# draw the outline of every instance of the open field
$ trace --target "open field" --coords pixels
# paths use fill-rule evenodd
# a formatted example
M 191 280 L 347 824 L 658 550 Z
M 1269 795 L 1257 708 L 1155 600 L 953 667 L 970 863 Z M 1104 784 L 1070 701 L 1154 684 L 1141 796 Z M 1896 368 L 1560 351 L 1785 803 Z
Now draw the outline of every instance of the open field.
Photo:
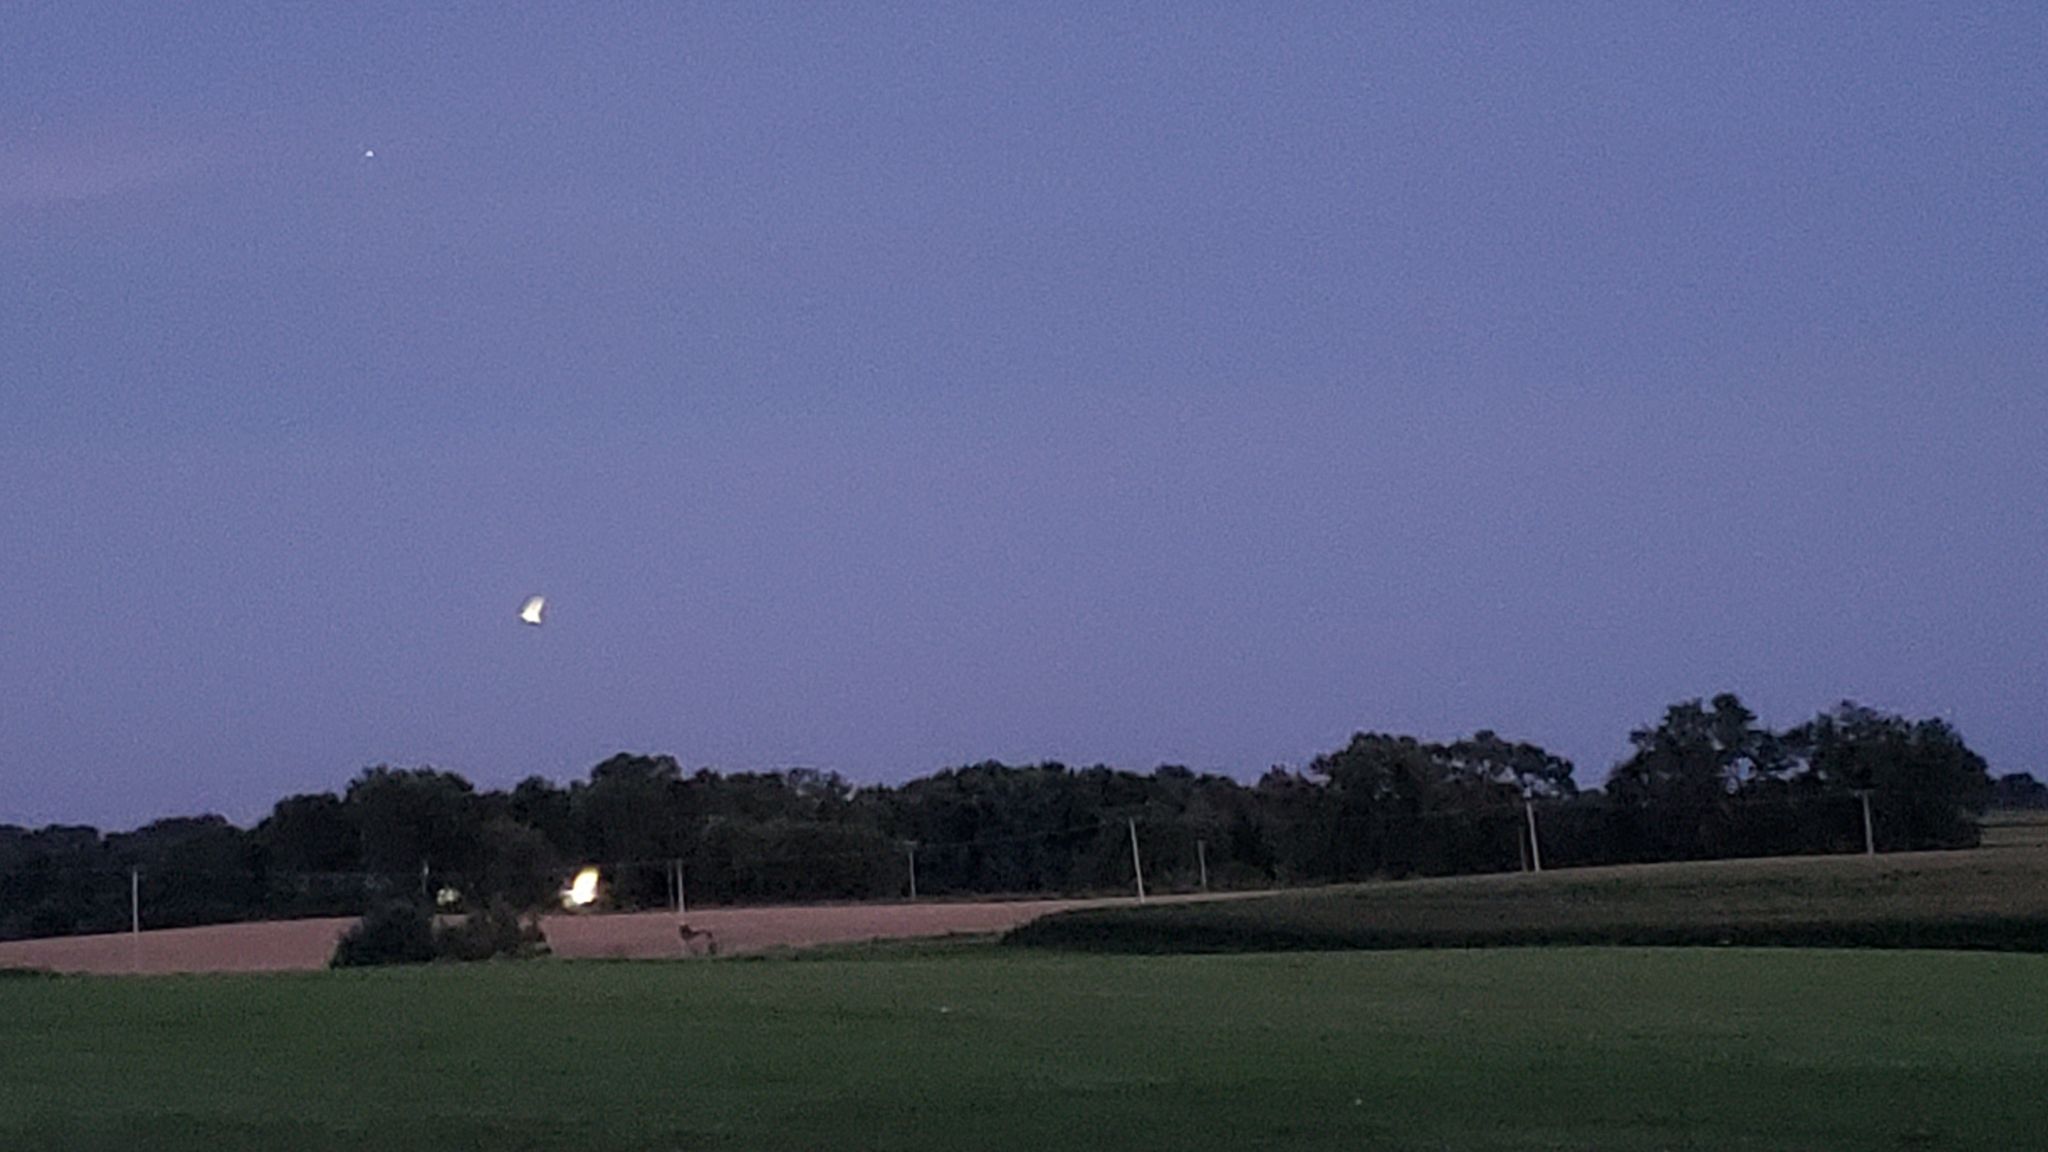
M 1118 951 L 1153 952 L 1442 947 L 1520 944 L 1763 944 L 1822 946 L 1945 947 L 2048 951 L 2048 847 L 2017 841 L 2008 847 L 1952 852 L 1666 864 L 1346 886 L 1275 894 L 1231 902 L 1076 910 L 1027 923 L 1009 935 L 1013 943 Z
M 1983 821 L 1983 846 L 1989 848 L 2048 848 L 2048 811 L 2024 811 L 2000 810 L 1987 813 Z
M 40 967 L 62 972 L 133 973 L 272 971 L 324 968 L 340 934 L 355 921 L 345 918 L 267 922 L 0 943 L 0 967 Z M 723 955 L 860 940 L 998 932 L 1050 912 L 1086 906 L 1112 906 L 1122 901 L 1020 900 L 708 909 L 688 913 L 691 927 L 712 932 Z M 551 948 L 557 955 L 572 958 L 670 958 L 685 955 L 672 913 L 659 912 L 604 915 L 557 915 L 542 920 Z
M 655 1149 L 1249 1149 L 1722 1150 L 2019 1149 L 2048 1147 L 2047 957 L 1960 953 L 1579 949 L 1185 957 L 1087 956 L 952 946 L 925 957 L 900 945 L 861 959 L 624 964 L 557 962 L 250 976 L 0 979 L 0 1146 L 12 1150 L 297 1150 L 650 1152 Z

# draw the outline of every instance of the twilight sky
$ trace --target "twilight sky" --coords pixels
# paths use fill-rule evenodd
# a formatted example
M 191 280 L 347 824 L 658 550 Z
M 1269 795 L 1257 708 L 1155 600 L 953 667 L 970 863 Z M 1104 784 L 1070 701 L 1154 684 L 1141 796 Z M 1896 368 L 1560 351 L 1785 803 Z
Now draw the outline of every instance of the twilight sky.
M 1446 738 L 1488 726 L 1572 756 L 1597 784 L 1635 727 L 1676 699 L 1733 688 L 1777 724 L 1843 699 L 1953 720 L 1999 771 L 2048 767 L 2048 13 L 2039 4 L 1480 5 L 475 5 L 461 15 L 320 6 L 27 3 L 0 15 L 0 821 L 129 823 L 207 809 L 247 821 L 285 792 L 335 788 L 368 763 L 436 764 L 498 786 L 535 772 L 567 779 L 616 749 L 670 751 L 692 767 L 817 766 L 884 781 L 988 756 L 1258 772 L 1376 727 Z M 528 592 L 551 598 L 543 630 L 513 617 Z

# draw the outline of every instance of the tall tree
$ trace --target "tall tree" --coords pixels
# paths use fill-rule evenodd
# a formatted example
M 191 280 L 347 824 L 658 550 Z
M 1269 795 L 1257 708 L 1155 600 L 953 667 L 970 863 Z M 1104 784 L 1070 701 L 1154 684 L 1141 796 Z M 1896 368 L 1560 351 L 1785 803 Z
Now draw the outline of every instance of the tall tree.
M 1516 796 L 1549 799 L 1568 798 L 1577 794 L 1573 763 L 1532 743 L 1507 741 L 1491 730 L 1480 730 L 1471 737 L 1451 744 L 1443 752 L 1453 777 L 1473 785 L 1509 787 Z
M 1673 804 L 1697 810 L 1713 808 L 1752 779 L 1780 774 L 1784 762 L 1772 733 L 1758 725 L 1755 716 L 1735 694 L 1723 693 L 1704 703 L 1699 698 L 1670 706 L 1659 724 L 1631 732 L 1632 755 L 1612 771 L 1608 791 L 1625 802 Z
M 1975 845 L 1979 837 L 1978 821 L 1992 789 L 1988 765 L 1947 722 L 1935 718 L 1917 721 L 1845 702 L 1787 734 L 1786 743 L 1804 763 L 1806 776 L 1821 790 L 1869 792 L 1884 841 L 1901 849 Z
M 1611 772 L 1606 792 L 1622 806 L 1610 831 L 1617 853 L 1624 859 L 1696 858 L 1746 854 L 1757 849 L 1735 807 L 1744 792 L 1760 781 L 1779 778 L 1785 765 L 1779 741 L 1733 693 L 1723 693 L 1706 702 L 1696 699 L 1670 706 L 1659 724 L 1630 733 L 1632 754 Z
M 472 784 L 459 775 L 429 768 L 401 769 L 379 766 L 364 770 L 349 786 L 343 798 L 360 832 L 363 868 L 395 878 L 409 877 L 423 869 L 460 876 L 471 871 L 477 861 L 479 832 L 484 814 Z

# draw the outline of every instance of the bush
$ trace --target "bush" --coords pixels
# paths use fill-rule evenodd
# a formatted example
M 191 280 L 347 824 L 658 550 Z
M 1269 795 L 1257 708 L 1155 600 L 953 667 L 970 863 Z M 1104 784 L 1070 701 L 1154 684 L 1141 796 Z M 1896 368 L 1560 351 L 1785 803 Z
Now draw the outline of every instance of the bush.
M 424 906 L 416 902 L 400 900 L 385 902 L 373 908 L 341 937 L 330 960 L 330 967 L 339 968 L 428 962 L 436 958 L 437 950 L 432 917 Z
M 453 923 L 438 926 L 424 903 L 399 899 L 376 906 L 340 938 L 329 965 L 335 968 L 431 962 L 435 960 L 476 961 L 500 957 L 525 958 L 547 954 L 547 945 L 537 922 L 523 920 L 511 906 L 497 901 Z
M 434 933 L 434 945 L 440 958 L 459 961 L 478 961 L 501 957 L 523 959 L 547 954 L 548 948 L 537 922 L 523 919 L 507 904 L 495 901 L 452 924 L 443 926 Z

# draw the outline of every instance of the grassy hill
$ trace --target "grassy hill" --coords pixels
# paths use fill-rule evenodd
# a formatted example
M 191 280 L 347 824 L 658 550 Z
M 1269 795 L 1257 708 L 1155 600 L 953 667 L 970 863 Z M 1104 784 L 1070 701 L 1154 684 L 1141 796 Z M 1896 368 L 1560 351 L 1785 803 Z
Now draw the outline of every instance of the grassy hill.
M 1131 952 L 1188 952 L 1445 947 L 1536 944 L 1769 945 L 1953 948 L 2048 951 L 2048 841 L 2034 838 L 2042 826 L 2016 821 L 1993 829 L 1989 847 L 1973 851 L 1684 863 L 1342 886 L 1237 900 L 1095 909 L 1052 916 L 1020 927 L 1005 937 L 1010 944 Z

